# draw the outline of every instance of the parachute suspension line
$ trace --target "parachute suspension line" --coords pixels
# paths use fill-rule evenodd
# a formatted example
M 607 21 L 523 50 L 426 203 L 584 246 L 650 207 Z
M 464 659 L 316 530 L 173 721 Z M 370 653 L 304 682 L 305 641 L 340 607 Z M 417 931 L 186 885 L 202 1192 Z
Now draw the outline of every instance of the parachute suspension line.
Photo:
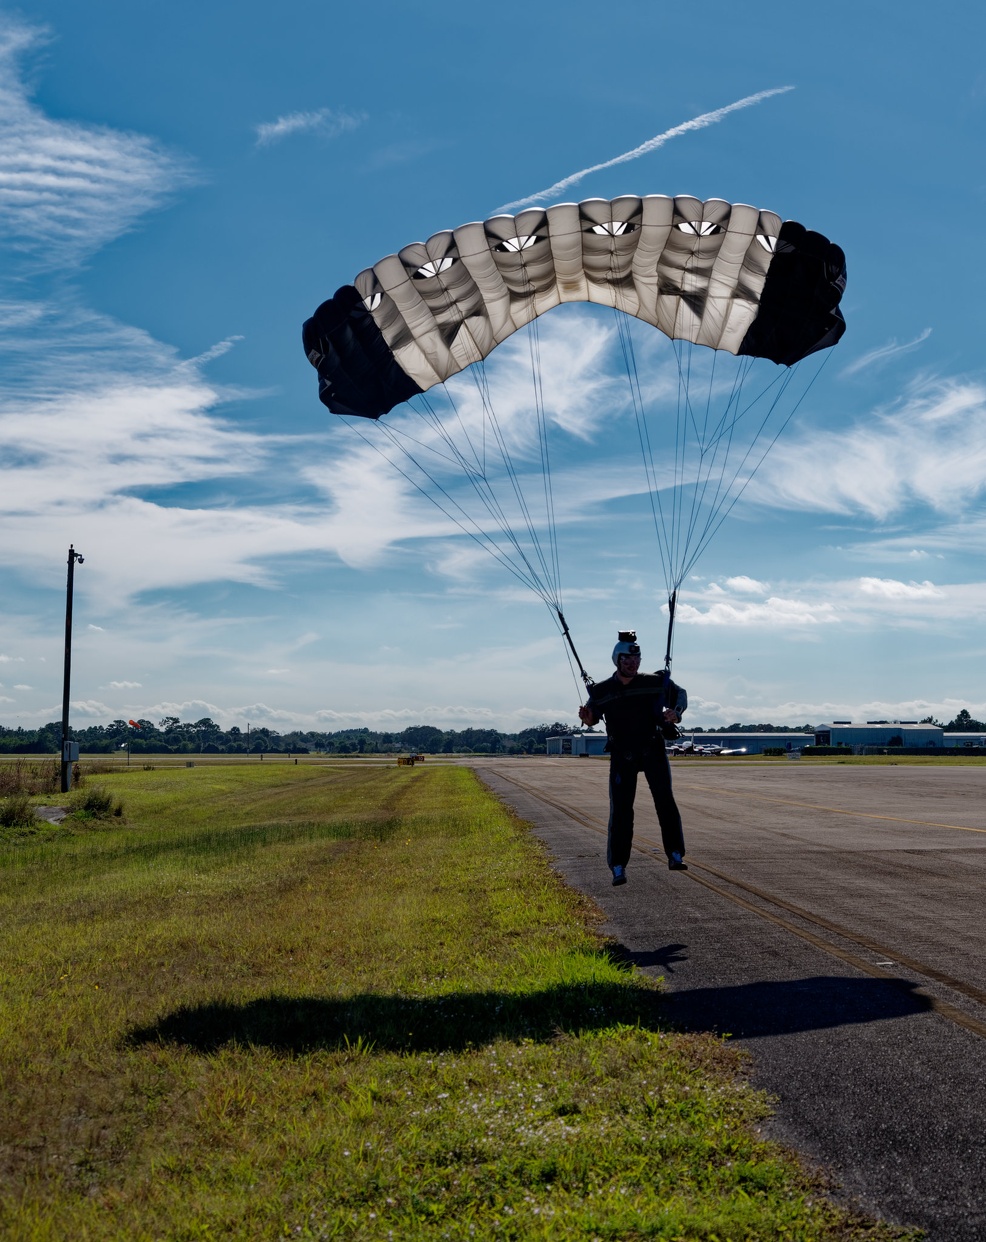
M 512 546 L 533 580 L 539 580 L 538 574 L 530 564 L 513 531 L 498 499 L 485 474 L 479 471 L 478 462 L 475 467 L 468 461 L 450 434 L 443 420 L 424 395 L 420 398 L 425 408 L 428 420 L 449 447 L 477 496 L 501 534 Z M 451 395 L 447 393 L 450 404 L 471 448 L 473 448 Z M 425 471 L 428 478 L 437 489 L 440 485 Z M 417 462 L 419 469 L 425 469 Z M 489 535 L 483 532 L 488 540 Z
M 730 403 L 734 412 L 730 418 L 728 405 L 712 443 L 700 455 L 700 464 L 693 497 L 692 515 L 677 564 L 677 580 L 679 584 L 695 564 L 714 533 L 721 525 L 720 515 L 723 507 L 729 502 L 730 493 L 761 436 L 791 378 L 786 370 L 774 399 L 752 437 L 739 463 L 728 478 L 736 426 L 744 415 L 754 406 L 777 381 L 777 377 L 745 407 L 741 407 L 743 387 L 752 365 L 745 359 L 740 367 L 738 383 L 734 385 Z M 704 519 L 698 532 L 696 528 L 703 513 Z M 711 498 L 708 491 L 715 480 Z M 711 447 L 711 459 L 705 462 Z
M 611 244 L 610 267 L 610 282 L 616 296 L 614 311 L 637 429 L 657 544 L 665 579 L 668 583 L 671 577 L 670 546 L 667 521 L 664 512 L 644 406 L 630 325 L 630 312 L 616 262 L 616 243 L 614 237 Z M 670 553 L 666 559 L 666 547 Z
M 356 425 L 344 420 L 349 429 L 372 449 L 433 505 L 437 507 L 456 526 L 493 557 L 522 583 L 537 594 L 550 609 L 554 607 L 553 601 L 536 578 L 527 575 L 507 557 L 487 532 L 477 525 L 438 481 L 434 479 L 423 465 L 396 439 L 391 428 L 385 425 L 378 424 L 397 449 L 409 459 L 448 503 L 448 508 L 432 494 L 427 491 L 415 478 Z
M 531 322 L 528 338 L 537 427 L 538 445 L 544 483 L 545 513 L 550 550 L 546 558 L 531 511 L 493 403 L 488 375 L 483 357 L 470 369 L 482 407 L 482 437 L 478 451 L 449 389 L 443 384 L 446 397 L 468 449 L 469 456 L 458 446 L 441 416 L 422 393 L 419 398 L 430 423 L 465 473 L 481 503 L 523 567 L 519 568 L 493 538 L 473 521 L 441 485 L 408 453 L 427 479 L 473 527 L 472 531 L 401 470 L 402 474 L 471 537 L 511 570 L 519 580 L 536 592 L 549 609 L 566 643 L 564 649 L 580 701 L 581 694 L 572 661 L 573 656 L 586 687 L 593 685 L 577 653 L 562 608 L 560 592 L 560 562 L 557 543 L 540 354 L 540 342 L 535 315 Z M 488 471 L 488 432 L 491 432 L 533 547 L 540 574 L 521 544 L 494 489 Z M 447 309 L 453 313 L 450 295 L 446 289 Z M 442 454 L 437 454 L 444 462 L 452 460 Z
M 706 530 L 718 503 L 733 442 L 733 435 L 739 414 L 730 419 L 730 409 L 737 408 L 742 396 L 743 385 L 750 369 L 750 360 L 744 358 L 738 365 L 728 400 L 709 442 L 707 421 L 699 447 L 699 458 L 688 521 L 682 536 L 682 557 L 676 560 L 675 586 L 680 586 L 687 571 L 683 564 L 690 547 L 694 546 L 696 525 L 707 502 L 708 491 L 721 453 L 721 463 L 713 497 L 706 511 Z M 707 404 L 711 406 L 713 375 L 710 382 Z M 718 355 L 718 350 L 713 356 L 713 374 L 715 361 Z
M 521 484 L 520 477 L 511 457 L 506 438 L 496 414 L 491 397 L 484 363 L 481 359 L 471 370 L 504 467 L 529 536 L 544 581 L 549 584 L 553 602 L 558 605 L 558 584 L 546 557 Z M 508 536 L 518 553 L 530 567 L 530 561 L 511 529 Z
M 475 461 L 469 460 L 450 433 L 445 421 L 423 394 L 418 397 L 424 409 L 427 420 L 447 446 L 465 475 L 482 505 L 529 575 L 521 579 L 537 583 L 536 593 L 554 607 L 557 603 L 557 591 L 548 574 L 538 572 L 520 543 L 485 472 L 481 469 L 475 448 L 451 394 L 446 387 L 446 397 Z M 451 500 L 448 493 L 405 448 L 404 451 L 434 487 Z M 482 531 L 483 537 L 489 544 L 497 546 L 487 531 Z M 544 559 L 538 548 L 540 564 L 544 570 Z M 465 512 L 456 502 L 452 502 L 464 516 Z M 500 559 L 508 555 L 500 548 Z M 384 428 L 392 436 L 392 430 L 389 425 Z M 532 537 L 537 545 L 536 535 L 532 530 Z M 505 464 L 510 468 L 509 455 Z M 470 519 L 477 530 L 481 529 Z
M 672 542 L 667 539 L 667 532 L 647 420 L 645 412 L 629 317 L 625 307 L 616 309 L 617 324 L 638 432 L 661 563 L 670 594 L 668 602 L 669 618 L 664 668 L 664 694 L 667 701 L 672 655 L 673 634 L 677 597 L 677 582 L 672 585 L 673 571 Z M 675 477 L 677 482 L 678 467 L 677 463 L 678 435 L 676 430 L 676 456 Z M 672 506 L 672 536 L 675 528 L 675 514 Z M 706 412 L 706 422 L 711 399 L 711 383 Z M 620 290 L 620 282 L 613 280 L 614 288 Z M 668 554 L 665 558 L 665 544 L 668 548 Z
M 748 476 L 718 517 L 714 527 L 707 526 L 700 544 L 684 570 L 686 574 L 693 567 L 701 553 L 720 528 L 755 476 L 772 447 L 791 421 L 831 358 L 831 350 L 826 350 L 815 372 L 794 405 L 763 450 Z M 794 370 L 800 364 L 796 364 L 788 369 L 781 389 L 775 397 L 771 405 L 771 413 L 793 377 Z M 754 447 L 754 440 L 736 471 L 733 481 L 737 478 Z
M 545 410 L 538 321 L 536 317 L 530 325 L 529 348 L 537 418 L 538 437 L 541 460 L 550 554 L 554 581 L 561 608 L 561 573 L 550 465 L 547 416 Z
M 469 368 L 477 388 L 483 410 L 481 458 L 452 395 L 446 384 L 442 385 L 446 398 L 475 464 L 470 462 L 456 444 L 443 420 L 422 394 L 421 400 L 435 430 L 445 442 L 464 471 L 480 501 L 531 577 L 540 583 L 539 596 L 552 600 L 552 606 L 558 606 L 558 583 L 549 570 L 514 466 L 492 404 L 484 359 L 480 358 L 477 366 Z M 489 479 L 487 465 L 487 423 L 493 428 L 502 461 L 527 527 L 541 570 L 539 574 L 521 545 Z M 443 286 L 446 308 L 451 317 L 456 313 L 450 291 Z M 478 355 L 479 345 L 472 338 Z
M 663 573 L 667 582 L 671 580 L 670 543 L 668 526 L 663 507 L 647 420 L 644 413 L 644 408 L 635 356 L 627 316 L 619 310 L 615 310 L 618 334 L 621 345 L 645 472 L 648 494 Z M 667 547 L 668 557 L 664 554 Z
M 729 496 L 763 439 L 765 430 L 793 378 L 794 368 L 782 368 L 752 399 L 746 399 L 744 389 L 756 361 L 750 357 L 739 359 L 723 409 L 717 416 L 713 410 L 718 352 L 714 351 L 703 398 L 695 399 L 693 357 L 694 343 L 671 338 L 679 380 L 676 410 L 672 494 L 667 515 L 661 496 L 628 317 L 616 311 L 618 330 L 639 437 L 662 566 L 669 591 L 668 657 L 672 650 L 674 611 L 679 588 L 733 508 L 772 447 L 800 406 L 818 373 L 756 459 L 756 464 L 735 495 Z M 777 389 L 734 470 L 729 467 L 738 425 L 769 395 L 772 388 Z M 691 494 L 686 513 L 685 505 L 686 485 Z M 613 287 L 618 290 L 614 262 Z

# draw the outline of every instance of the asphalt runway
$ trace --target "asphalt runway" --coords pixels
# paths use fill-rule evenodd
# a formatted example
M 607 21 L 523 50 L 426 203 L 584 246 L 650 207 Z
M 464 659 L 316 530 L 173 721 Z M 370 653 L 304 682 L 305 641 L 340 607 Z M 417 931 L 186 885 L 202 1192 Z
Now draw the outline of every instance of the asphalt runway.
M 674 787 L 684 822 L 689 872 L 669 873 L 648 789 L 641 777 L 628 885 L 613 889 L 605 862 L 607 761 L 561 758 L 470 760 L 482 780 L 537 830 L 566 880 L 595 899 L 608 916 L 604 932 L 617 940 L 628 959 L 667 982 L 669 1018 L 689 1029 L 712 1030 L 740 1041 L 753 1057 L 753 1082 L 776 1097 L 775 1116 L 765 1130 L 833 1174 L 846 1196 L 888 1221 L 920 1227 L 940 1242 L 982 1242 L 986 1233 L 986 767 L 861 766 L 720 759 L 672 760 Z

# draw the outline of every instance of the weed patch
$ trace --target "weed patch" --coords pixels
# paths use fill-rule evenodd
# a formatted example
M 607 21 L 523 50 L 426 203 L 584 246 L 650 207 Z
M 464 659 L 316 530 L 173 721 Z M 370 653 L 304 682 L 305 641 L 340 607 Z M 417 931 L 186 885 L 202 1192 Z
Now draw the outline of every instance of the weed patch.
M 60 788 L 60 763 L 56 760 L 27 760 L 19 758 L 13 761 L 0 761 L 0 797 L 21 794 L 32 795 L 57 793 Z
M 79 819 L 106 819 L 112 816 L 119 818 L 123 813 L 123 804 L 114 798 L 113 794 L 102 786 L 92 786 L 77 791 L 70 796 L 68 803 L 69 812 Z

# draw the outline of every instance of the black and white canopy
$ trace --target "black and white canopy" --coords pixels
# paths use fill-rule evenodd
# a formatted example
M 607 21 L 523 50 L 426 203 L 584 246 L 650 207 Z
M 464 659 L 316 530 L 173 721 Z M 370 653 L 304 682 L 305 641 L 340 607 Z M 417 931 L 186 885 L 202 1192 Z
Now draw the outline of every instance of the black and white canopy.
M 409 397 L 425 391 L 485 357 L 503 340 L 538 316 L 564 302 L 591 302 L 617 308 L 678 339 L 739 355 L 761 357 L 786 366 L 838 342 L 846 327 L 839 305 L 846 283 L 845 255 L 837 245 L 800 224 L 747 205 L 679 196 L 625 196 L 523 211 L 444 231 L 382 259 L 320 306 L 302 329 L 305 352 L 319 373 L 321 401 L 334 413 L 378 418 Z

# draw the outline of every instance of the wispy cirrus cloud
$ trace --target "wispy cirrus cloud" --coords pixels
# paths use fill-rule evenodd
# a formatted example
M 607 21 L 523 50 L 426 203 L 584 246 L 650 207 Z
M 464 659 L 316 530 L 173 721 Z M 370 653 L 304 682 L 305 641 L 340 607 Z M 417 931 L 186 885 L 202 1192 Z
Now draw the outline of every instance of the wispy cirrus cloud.
M 38 267 L 53 268 L 76 263 L 131 228 L 142 214 L 160 205 L 170 194 L 191 180 L 191 164 L 148 137 L 91 124 L 65 121 L 47 116 L 33 103 L 20 71 L 22 58 L 48 40 L 46 29 L 0 15 L 0 231 L 6 248 L 26 254 Z
M 676 137 L 714 125 L 732 113 L 755 105 L 773 96 L 786 93 L 796 88 L 789 85 L 761 91 L 677 125 L 655 136 L 631 150 L 603 162 L 589 166 L 564 178 L 543 190 L 503 205 L 498 211 L 512 210 L 548 201 L 581 181 L 590 174 L 634 160 L 658 149 Z
M 899 343 L 894 338 L 885 345 L 872 349 L 842 369 L 841 376 L 850 376 L 865 370 L 878 367 L 895 357 L 909 353 L 917 348 L 931 336 L 933 330 L 929 327 L 924 329 L 917 337 L 910 341 Z
M 915 503 L 940 512 L 952 512 L 986 493 L 986 383 L 960 378 L 922 380 L 909 388 L 897 403 L 880 408 L 848 428 L 812 427 L 796 438 L 779 441 L 746 492 L 747 498 L 772 507 L 843 514 L 863 513 L 876 520 L 888 520 Z
M 313 111 L 300 111 L 279 116 L 274 121 L 260 123 L 254 126 L 257 146 L 270 146 L 290 136 L 303 133 L 313 133 L 325 139 L 330 139 L 358 128 L 368 119 L 366 113 L 323 108 Z

